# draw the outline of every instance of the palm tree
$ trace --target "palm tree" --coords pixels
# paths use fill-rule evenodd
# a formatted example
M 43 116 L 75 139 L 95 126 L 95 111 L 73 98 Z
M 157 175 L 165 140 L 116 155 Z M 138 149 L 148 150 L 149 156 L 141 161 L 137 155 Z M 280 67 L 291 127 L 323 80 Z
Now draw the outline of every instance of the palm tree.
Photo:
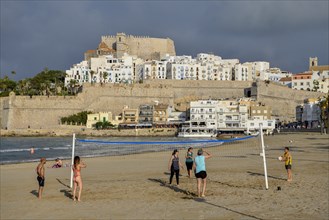
M 93 77 L 95 73 L 95 71 L 91 70 L 90 72 L 91 80 L 91 84 L 93 84 Z
M 107 79 L 108 75 L 107 71 L 106 73 L 105 71 L 103 74 L 103 82 L 105 83 Z
M 71 94 L 75 95 L 75 88 L 77 83 L 76 80 L 72 79 L 71 78 L 69 85 Z
M 321 134 L 325 133 L 324 130 L 325 129 L 326 129 L 326 133 L 328 133 L 329 121 L 329 94 L 325 97 L 319 98 L 319 103 L 318 103 L 320 110 L 320 118 Z

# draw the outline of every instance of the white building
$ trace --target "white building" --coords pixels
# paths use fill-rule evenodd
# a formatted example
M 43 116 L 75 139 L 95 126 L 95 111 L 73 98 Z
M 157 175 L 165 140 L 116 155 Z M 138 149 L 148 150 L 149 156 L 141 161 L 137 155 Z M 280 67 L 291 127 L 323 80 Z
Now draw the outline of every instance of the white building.
M 284 77 L 280 79 L 279 82 L 281 85 L 284 85 L 288 87 L 289 88 L 293 87 L 292 86 L 292 77 Z
M 251 73 L 249 71 L 249 66 L 247 65 L 240 64 L 236 64 L 234 67 L 234 80 L 237 81 L 247 81 L 251 79 Z
M 147 61 L 138 65 L 140 66 L 139 68 L 140 70 L 139 75 L 139 79 L 166 79 L 167 77 L 167 65 L 168 61 L 158 61 L 155 60 L 151 61 Z
M 274 129 L 275 129 L 275 120 L 268 120 L 252 119 L 247 121 L 247 134 L 255 133 L 255 132 L 259 131 L 260 127 L 261 125 L 262 127 L 262 128 L 266 135 L 267 134 L 272 134 Z
M 143 62 L 142 60 L 136 57 L 128 55 L 129 54 L 125 54 L 119 59 L 112 56 L 113 55 L 100 56 L 96 58 L 91 58 L 91 69 L 94 73 L 93 82 L 102 83 L 132 83 L 137 81 L 139 77 L 136 77 L 136 71 L 135 66 Z
M 300 90 L 304 90 L 311 91 L 313 88 L 314 87 L 313 82 L 312 75 L 314 75 L 310 72 L 306 72 L 304 73 L 294 74 L 292 77 L 292 89 Z
M 217 129 L 220 131 L 226 131 L 239 130 L 243 131 L 247 129 L 246 123 L 248 119 L 248 109 L 246 105 L 241 105 L 236 101 L 229 100 L 225 101 L 219 101 L 218 105 L 217 106 Z
M 281 71 L 281 69 L 277 68 L 270 68 L 270 69 L 260 72 L 260 79 L 264 81 L 267 80 L 274 82 L 278 82 L 282 79 L 281 78 L 291 77 L 292 75 L 293 74 L 286 71 Z
M 175 111 L 174 107 L 170 106 L 168 108 L 168 122 L 171 123 L 182 123 L 186 121 L 186 112 L 183 112 Z
M 219 101 L 211 100 L 201 100 L 197 101 L 194 101 L 190 102 L 190 121 L 193 122 L 197 122 L 204 123 L 204 127 L 210 128 L 217 129 L 216 109 L 218 102 Z
M 81 85 L 86 82 L 90 82 L 90 72 L 89 65 L 88 61 L 83 61 L 79 63 L 74 65 L 69 69 L 71 70 L 66 70 L 65 85 L 67 87 L 72 83 L 76 84 Z
M 304 103 L 303 107 L 302 118 L 302 122 L 305 123 L 308 128 L 314 127 L 318 125 L 320 120 L 320 115 L 321 111 L 317 101 L 312 101 L 314 102 Z

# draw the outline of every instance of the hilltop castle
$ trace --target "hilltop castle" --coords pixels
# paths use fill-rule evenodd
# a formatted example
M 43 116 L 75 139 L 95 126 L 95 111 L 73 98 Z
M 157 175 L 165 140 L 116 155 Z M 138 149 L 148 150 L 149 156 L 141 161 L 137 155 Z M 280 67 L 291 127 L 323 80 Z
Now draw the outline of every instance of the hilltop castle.
M 167 54 L 174 56 L 176 55 L 175 48 L 173 40 L 166 38 L 151 38 L 147 36 L 137 36 L 127 35 L 124 33 L 117 33 L 116 36 L 102 36 L 100 44 L 96 50 L 88 50 L 85 54 L 85 60 L 89 61 L 91 57 L 97 57 L 100 55 L 107 55 L 111 54 L 118 58 L 120 58 L 126 53 L 133 56 L 137 56 L 145 60 L 159 60 Z

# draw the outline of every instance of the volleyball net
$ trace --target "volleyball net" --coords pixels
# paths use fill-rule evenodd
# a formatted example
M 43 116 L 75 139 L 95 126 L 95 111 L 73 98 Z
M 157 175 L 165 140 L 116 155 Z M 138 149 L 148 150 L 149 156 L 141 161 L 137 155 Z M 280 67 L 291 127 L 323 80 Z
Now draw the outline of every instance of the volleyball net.
M 84 139 L 76 138 L 74 133 L 73 135 L 72 150 L 72 166 L 74 155 L 78 155 L 84 157 L 111 156 L 131 155 L 136 154 L 154 152 L 159 152 L 172 151 L 176 149 L 185 153 L 190 146 L 194 149 L 205 148 L 210 148 L 214 158 L 227 159 L 231 160 L 234 159 L 249 159 L 255 161 L 256 156 L 258 159 L 258 163 L 262 163 L 260 156 L 263 156 L 264 169 L 266 174 L 266 165 L 263 139 L 263 132 L 260 130 L 259 134 L 255 136 L 233 137 L 226 139 L 194 139 L 166 138 L 103 138 L 102 140 L 98 139 Z M 71 172 L 71 188 L 72 184 L 73 172 Z M 266 184 L 266 190 L 268 187 L 267 182 Z

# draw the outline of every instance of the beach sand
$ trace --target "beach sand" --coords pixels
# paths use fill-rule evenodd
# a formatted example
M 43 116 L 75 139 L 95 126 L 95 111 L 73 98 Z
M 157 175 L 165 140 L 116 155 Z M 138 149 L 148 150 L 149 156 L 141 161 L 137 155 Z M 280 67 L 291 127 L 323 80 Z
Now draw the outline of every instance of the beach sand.
M 207 161 L 208 182 L 205 200 L 196 197 L 196 181 L 194 177 L 189 179 L 185 170 L 181 170 L 180 187 L 175 186 L 175 178 L 171 187 L 168 183 L 169 175 L 167 168 L 171 152 L 146 153 L 134 155 L 96 158 L 82 158 L 88 166 L 82 170 L 82 175 L 84 187 L 82 194 L 81 202 L 72 202 L 72 191 L 69 187 L 70 169 L 66 168 L 53 169 L 46 168 L 46 182 L 42 200 L 37 199 L 37 192 L 38 188 L 35 171 L 37 163 L 1 165 L 1 219 L 328 219 L 329 211 L 329 196 L 328 192 L 329 184 L 329 141 L 328 136 L 312 133 L 301 134 L 283 134 L 265 137 L 269 190 L 265 189 L 264 171 L 262 158 L 252 149 L 254 142 L 244 142 L 207 149 L 215 156 Z M 290 146 L 293 159 L 293 182 L 287 182 L 284 164 L 276 158 L 283 154 L 283 146 Z M 185 149 L 180 151 L 181 162 L 184 164 Z M 53 161 L 48 161 L 46 167 L 53 165 Z

